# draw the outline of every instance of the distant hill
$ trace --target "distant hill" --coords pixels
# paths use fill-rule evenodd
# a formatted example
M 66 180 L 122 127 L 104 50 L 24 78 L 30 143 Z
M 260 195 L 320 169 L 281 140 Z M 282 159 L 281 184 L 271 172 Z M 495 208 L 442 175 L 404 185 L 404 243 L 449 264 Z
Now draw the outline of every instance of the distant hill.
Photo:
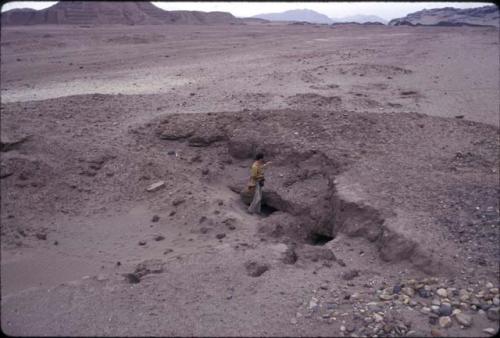
M 242 22 L 229 13 L 219 12 L 177 11 L 166 11 L 159 8 L 148 2 L 136 2 L 118 1 L 114 2 L 98 1 L 61 1 L 50 7 L 42 10 L 22 9 L 15 9 L 7 11 L 1 14 L 1 19 L 2 25 L 24 25 L 47 24 L 138 24 L 146 25 L 153 24 L 209 24 L 240 23 Z
M 370 23 L 374 23 L 379 22 L 377 23 L 387 24 L 388 21 L 377 16 L 373 15 L 353 15 L 355 16 L 350 16 L 339 18 L 330 18 L 335 22 L 343 22 Z
M 291 10 L 279 13 L 275 13 L 261 14 L 253 16 L 251 18 L 258 18 L 267 20 L 272 21 L 294 21 L 315 23 L 330 24 L 334 22 L 327 16 L 312 10 L 304 9 L 300 9 L 298 10 Z
M 326 24 L 339 23 L 373 23 L 377 22 L 385 24 L 388 21 L 373 15 L 357 15 L 339 18 L 331 18 L 325 15 L 312 10 L 304 9 L 293 10 L 277 13 L 260 14 L 252 17 L 253 18 L 258 18 L 273 21 L 280 21 L 303 22 Z
M 406 17 L 394 19 L 389 22 L 389 25 L 393 26 L 404 25 L 427 25 L 450 26 L 456 26 L 465 25 L 474 26 L 478 25 L 483 26 L 493 26 L 500 27 L 499 9 L 494 5 L 475 8 L 463 9 L 458 9 L 450 7 L 440 8 L 436 9 L 424 10 L 409 14 Z
M 351 26 L 349 25 L 358 26 L 384 26 L 386 25 L 380 22 L 365 22 L 361 23 L 357 22 L 335 22 L 330 26 L 334 27 L 339 26 Z

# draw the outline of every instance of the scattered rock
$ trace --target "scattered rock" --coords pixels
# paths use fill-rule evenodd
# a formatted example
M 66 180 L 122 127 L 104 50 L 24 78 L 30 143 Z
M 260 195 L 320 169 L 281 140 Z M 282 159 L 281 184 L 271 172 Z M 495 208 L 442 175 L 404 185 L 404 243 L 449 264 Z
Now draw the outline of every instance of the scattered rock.
M 455 316 L 455 318 L 459 324 L 460 324 L 466 327 L 470 327 L 472 324 L 472 317 L 462 313 L 457 313 Z
M 446 335 L 441 331 L 437 329 L 434 328 L 430 330 L 432 331 L 430 332 L 432 337 L 446 337 Z
M 282 259 L 283 263 L 288 264 L 294 264 L 297 262 L 298 258 L 298 257 L 294 249 L 293 248 L 289 248 L 283 253 L 283 257 Z
M 450 317 L 448 316 L 444 316 L 439 318 L 439 323 L 440 327 L 444 328 L 448 328 L 452 326 L 452 321 Z
M 127 273 L 123 275 L 128 283 L 135 284 L 140 282 L 140 278 L 136 275 L 133 273 Z
M 342 276 L 343 279 L 346 280 L 351 280 L 359 276 L 359 270 L 354 269 L 343 273 Z
M 383 293 L 379 295 L 379 299 L 383 300 L 384 301 L 388 301 L 393 299 L 393 296 L 392 295 L 388 295 L 388 294 Z
M 172 203 L 173 206 L 177 206 L 185 202 L 185 199 L 181 198 L 177 198 L 173 200 Z
M 224 233 L 220 233 L 216 235 L 217 240 L 218 239 L 222 239 L 222 238 L 226 237 L 226 234 Z
M 436 292 L 440 297 L 444 298 L 448 297 L 448 294 L 446 289 L 442 288 L 441 288 L 436 291 Z
M 431 308 L 427 307 L 423 306 L 425 307 L 422 307 L 420 311 L 424 314 L 429 314 L 431 312 Z
M 308 308 L 308 309 L 312 311 L 316 311 L 318 308 L 318 299 L 314 297 L 313 296 L 309 303 Z
M 171 211 L 169 214 L 169 216 L 172 216 L 176 214 L 176 211 Z
M 463 119 L 464 117 L 464 115 L 456 115 L 455 118 L 458 119 Z
M 173 249 L 167 249 L 162 253 L 165 255 L 169 254 L 169 253 L 173 252 Z
M 402 293 L 410 297 L 413 297 L 415 294 L 415 292 L 413 288 L 409 287 L 403 287 L 402 289 Z
M 166 186 L 164 181 L 160 181 L 155 183 L 154 183 L 149 186 L 146 190 L 149 192 L 154 192 Z
M 45 240 L 47 239 L 47 235 L 44 233 L 37 233 L 36 236 L 37 239 L 41 240 Z
M 368 309 L 369 310 L 373 312 L 378 312 L 382 310 L 380 306 L 377 302 L 370 302 L 366 304 L 366 305 Z
M 160 218 L 158 215 L 154 215 L 151 220 L 151 222 L 158 222 Z
M 155 241 L 161 241 L 165 239 L 166 238 L 162 235 L 156 235 L 153 237 Z
M 209 169 L 205 168 L 203 168 L 201 173 L 203 174 L 201 175 L 208 175 L 209 173 Z
M 491 306 L 491 304 L 485 303 L 481 303 L 479 306 L 482 310 L 487 311 Z
M 59 244 L 57 240 L 56 241 L 55 240 L 53 244 L 57 246 Z
M 121 262 L 119 261 L 117 261 L 116 264 L 117 266 L 121 266 Z
M 488 319 L 493 320 L 491 321 L 496 321 L 496 322 L 500 321 L 500 308 L 498 307 L 493 307 L 488 309 L 486 314 Z
M 96 280 L 99 281 L 104 281 L 110 279 L 104 274 L 99 274 L 98 276 L 97 274 Z
M 487 333 L 491 335 L 496 335 L 497 332 L 498 331 L 492 328 L 485 328 L 487 329 L 483 329 L 483 332 Z
M 383 327 L 383 331 L 387 334 L 391 332 L 393 329 L 393 325 L 389 324 L 385 324 Z
M 250 261 L 244 264 L 248 275 L 252 277 L 258 277 L 262 275 L 264 273 L 269 270 L 269 266 L 266 264 L 259 263 L 254 261 Z
M 347 324 L 346 327 L 346 331 L 350 333 L 355 331 L 355 326 L 351 324 Z
M 373 315 L 373 319 L 377 322 L 381 322 L 383 321 L 383 317 L 377 313 L 374 313 Z
M 431 296 L 431 292 L 428 290 L 424 288 L 421 288 L 417 290 L 418 293 L 421 298 L 430 298 Z
M 138 245 L 142 246 L 146 245 L 146 241 L 142 240 L 138 242 Z
M 446 303 L 443 303 L 439 308 L 439 315 L 442 316 L 450 316 L 452 314 L 452 310 L 453 310 L 450 304 Z
M 149 259 L 151 260 L 146 260 L 138 264 L 134 272 L 135 275 L 140 278 L 148 274 L 158 273 L 162 273 L 164 270 L 164 263 L 162 260 L 156 259 Z

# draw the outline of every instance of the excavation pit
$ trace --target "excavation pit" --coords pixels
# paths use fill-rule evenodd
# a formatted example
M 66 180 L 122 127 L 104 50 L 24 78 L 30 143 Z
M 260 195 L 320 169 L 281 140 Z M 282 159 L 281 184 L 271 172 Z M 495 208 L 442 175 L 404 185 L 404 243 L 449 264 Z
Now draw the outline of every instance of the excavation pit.
M 261 214 L 263 217 L 267 217 L 274 213 L 275 212 L 279 210 L 275 208 L 266 204 L 267 203 L 262 203 L 261 206 Z
M 323 246 L 335 238 L 332 236 L 325 235 L 323 234 L 313 233 L 309 236 L 308 243 L 315 246 Z
M 219 168 L 225 175 L 205 175 L 201 177 L 208 184 L 226 184 L 230 190 L 240 195 L 242 203 L 240 211 L 245 212 L 252 201 L 253 195 L 247 188 L 249 172 L 257 152 L 265 152 L 266 160 L 273 162 L 268 171 L 269 182 L 262 191 L 261 219 L 257 221 L 260 235 L 288 240 L 322 249 L 328 249 L 324 246 L 339 235 L 364 238 L 367 245 L 373 245 L 383 262 L 396 262 L 407 260 L 424 272 L 443 271 L 444 260 L 434 258 L 435 254 L 420 245 L 413 234 L 414 230 L 406 216 L 399 220 L 399 212 L 395 212 L 384 202 L 379 202 L 364 187 L 376 191 L 364 173 L 365 169 L 373 170 L 372 175 L 379 175 L 378 161 L 373 169 L 365 168 L 367 151 L 376 150 L 390 159 L 386 137 L 382 127 L 393 122 L 393 117 L 351 112 L 347 113 L 334 110 L 327 114 L 314 111 L 309 115 L 314 119 L 304 119 L 304 111 L 285 110 L 280 111 L 252 111 L 178 115 L 165 117 L 158 123 L 155 132 L 162 146 L 180 148 L 187 154 L 199 152 L 200 147 L 205 148 L 203 153 L 220 163 Z M 412 114 L 405 117 L 406 124 L 412 125 L 423 116 Z M 422 138 L 416 137 L 407 141 L 419 145 Z M 367 137 L 378 141 L 368 145 L 364 141 Z M 352 135 L 345 133 L 351 126 L 355 126 Z M 295 131 L 298 126 L 303 132 Z

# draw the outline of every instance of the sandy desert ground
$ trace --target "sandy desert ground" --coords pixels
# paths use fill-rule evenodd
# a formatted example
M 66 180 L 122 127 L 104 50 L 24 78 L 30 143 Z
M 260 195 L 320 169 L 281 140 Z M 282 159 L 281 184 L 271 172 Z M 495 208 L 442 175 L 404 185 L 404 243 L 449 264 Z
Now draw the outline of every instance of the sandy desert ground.
M 498 29 L 475 27 L 384 27 L 253 24 L 218 26 L 53 26 L 1 27 L 1 328 L 9 335 L 259 336 L 489 336 L 498 331 L 499 309 L 499 136 L 500 77 Z M 274 164 L 266 171 L 265 215 L 248 215 L 239 194 L 248 177 L 251 156 L 261 149 Z M 166 182 L 163 188 L 149 193 L 145 188 L 158 181 Z

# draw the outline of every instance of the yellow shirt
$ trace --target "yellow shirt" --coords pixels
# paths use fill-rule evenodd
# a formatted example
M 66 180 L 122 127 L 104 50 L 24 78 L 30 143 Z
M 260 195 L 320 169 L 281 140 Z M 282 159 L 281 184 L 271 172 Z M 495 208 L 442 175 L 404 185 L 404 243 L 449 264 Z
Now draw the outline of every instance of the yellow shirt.
M 264 178 L 264 170 L 263 165 L 259 162 L 261 161 L 255 161 L 252 166 L 251 169 L 251 175 L 250 179 L 249 186 L 252 187 L 256 186 L 257 182 L 263 180 Z

